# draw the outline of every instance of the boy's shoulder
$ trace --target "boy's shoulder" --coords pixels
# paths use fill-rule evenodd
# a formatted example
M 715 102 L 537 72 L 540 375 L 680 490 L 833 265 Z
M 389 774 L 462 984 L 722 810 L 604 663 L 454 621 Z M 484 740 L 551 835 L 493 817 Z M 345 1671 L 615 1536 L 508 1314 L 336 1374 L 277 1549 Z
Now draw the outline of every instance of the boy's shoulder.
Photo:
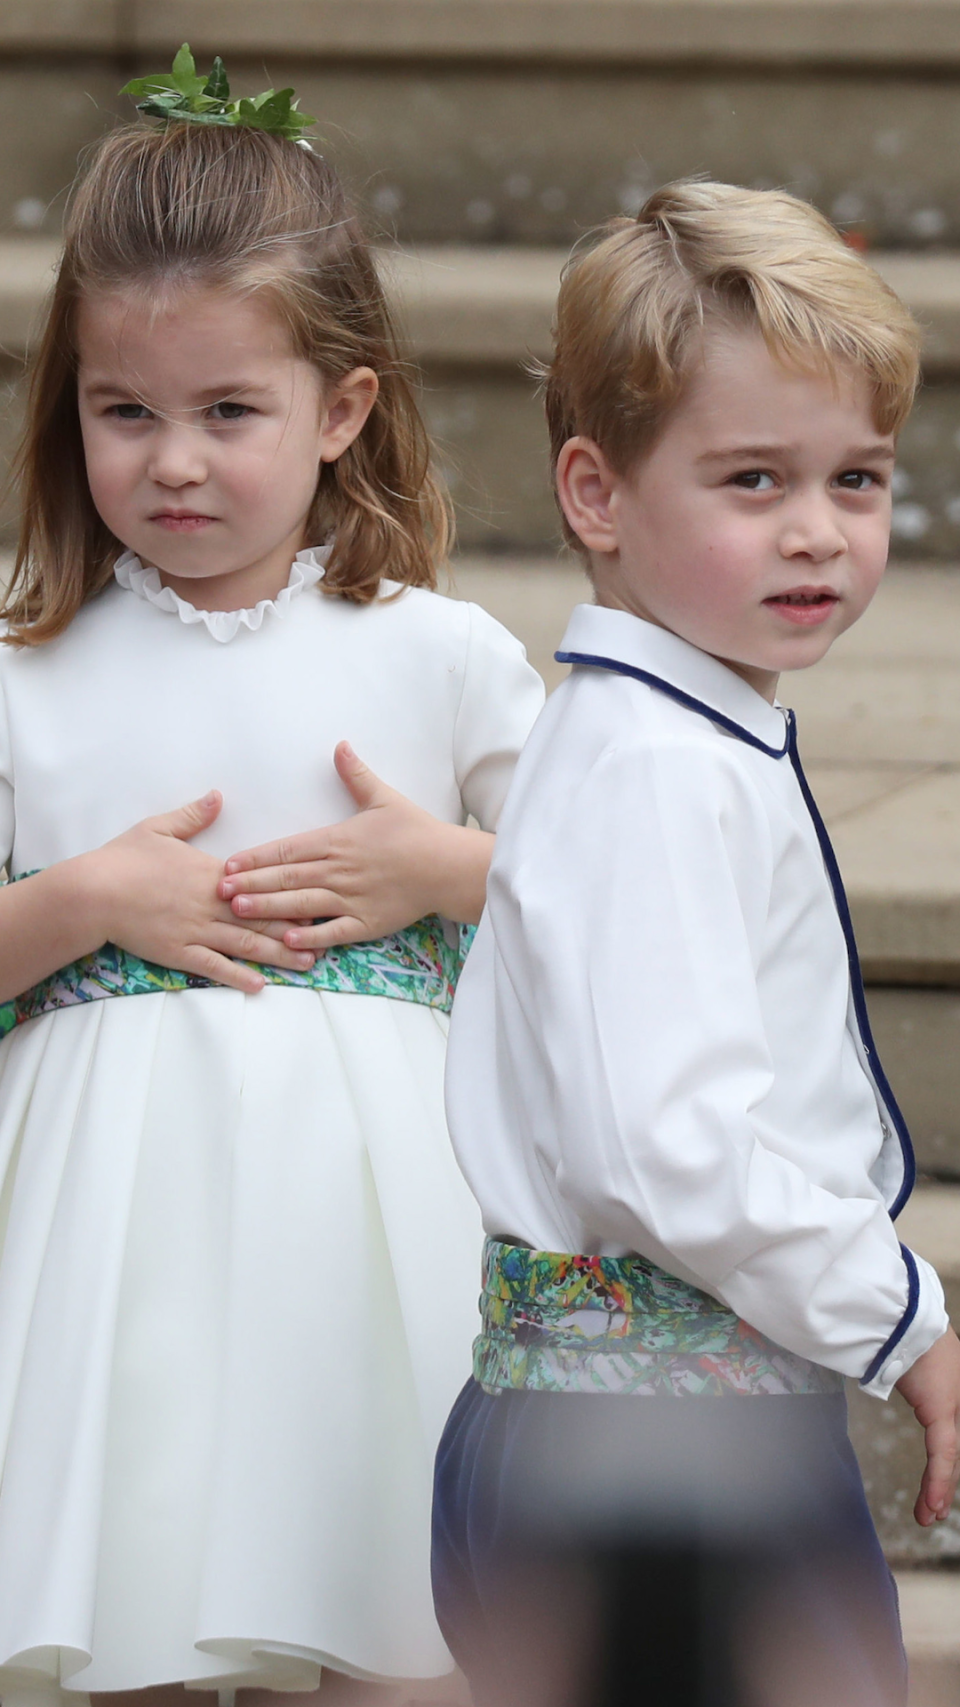
M 730 836 L 773 834 L 776 841 L 807 831 L 807 819 L 788 753 L 788 723 L 782 708 L 769 704 L 731 670 L 672 634 L 625 612 L 584 605 L 575 609 L 557 656 L 571 663 L 571 675 L 555 690 L 521 757 L 508 820 L 536 838 L 538 818 L 546 834 L 579 834 L 578 823 L 606 824 L 609 835 L 619 840 L 629 823 L 649 836 L 652 823 L 682 822 L 693 835 L 697 826 L 721 825 Z
M 556 692 L 555 722 L 565 723 L 568 737 L 579 728 L 586 739 L 603 740 L 605 745 L 630 754 L 660 746 L 712 752 L 719 761 L 785 760 L 788 752 L 788 724 L 782 709 L 765 701 L 737 672 L 674 634 L 625 611 L 584 605 L 574 610 L 556 658 L 571 665 L 571 674 Z

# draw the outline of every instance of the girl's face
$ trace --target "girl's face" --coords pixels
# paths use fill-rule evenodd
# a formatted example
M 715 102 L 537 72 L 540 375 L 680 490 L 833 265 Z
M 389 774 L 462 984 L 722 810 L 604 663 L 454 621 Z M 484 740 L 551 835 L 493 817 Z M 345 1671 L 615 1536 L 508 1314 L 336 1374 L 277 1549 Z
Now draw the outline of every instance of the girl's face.
M 85 296 L 78 311 L 78 401 L 89 485 L 96 508 L 110 531 L 147 564 L 157 567 L 163 583 L 200 609 L 241 609 L 275 596 L 286 585 L 294 555 L 306 545 L 305 531 L 322 461 L 335 461 L 359 433 L 376 397 L 377 381 L 371 369 L 357 368 L 336 386 L 325 386 L 315 367 L 293 354 L 285 327 L 265 302 L 202 286 L 171 287 L 160 299 L 134 287 Z

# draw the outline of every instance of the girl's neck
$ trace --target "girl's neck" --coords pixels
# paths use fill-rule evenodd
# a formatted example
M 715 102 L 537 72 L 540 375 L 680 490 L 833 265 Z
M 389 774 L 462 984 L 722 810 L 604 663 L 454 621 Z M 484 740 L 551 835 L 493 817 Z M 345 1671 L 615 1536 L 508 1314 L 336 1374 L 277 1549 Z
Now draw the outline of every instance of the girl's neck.
M 156 565 L 161 584 L 198 610 L 213 612 L 227 612 L 253 608 L 262 601 L 275 599 L 289 583 L 291 568 L 298 550 L 302 549 L 302 538 L 298 535 L 264 559 L 220 574 L 174 575 Z

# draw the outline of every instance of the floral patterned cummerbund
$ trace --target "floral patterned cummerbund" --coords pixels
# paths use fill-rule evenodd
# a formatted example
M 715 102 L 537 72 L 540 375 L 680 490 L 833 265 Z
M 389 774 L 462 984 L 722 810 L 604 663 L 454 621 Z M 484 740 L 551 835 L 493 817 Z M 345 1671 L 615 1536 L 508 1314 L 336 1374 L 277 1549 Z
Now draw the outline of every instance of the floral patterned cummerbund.
M 411 1002 L 449 1012 L 459 973 L 474 933 L 474 927 L 451 927 L 435 915 L 381 939 L 327 950 L 310 971 L 298 972 L 257 965 L 267 983 L 327 992 L 373 995 Z M 13 1000 L 0 1004 L 0 1039 L 25 1021 L 52 1010 L 110 997 L 214 987 L 212 980 L 148 962 L 109 943 L 100 950 L 63 968 Z
M 474 1377 L 489 1394 L 508 1389 L 671 1396 L 741 1394 L 824 1394 L 841 1390 L 841 1376 L 775 1345 L 710 1296 L 638 1256 L 620 1258 L 552 1253 L 488 1239 L 483 1253 L 482 1330 L 474 1345 Z

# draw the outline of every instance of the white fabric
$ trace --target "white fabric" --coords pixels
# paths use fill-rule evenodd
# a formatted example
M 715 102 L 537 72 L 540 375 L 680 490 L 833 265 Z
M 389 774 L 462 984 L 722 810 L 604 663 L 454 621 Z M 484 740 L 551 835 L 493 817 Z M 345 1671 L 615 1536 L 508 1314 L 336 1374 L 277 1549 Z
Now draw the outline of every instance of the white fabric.
M 487 1233 L 550 1250 L 641 1254 L 719 1298 L 778 1344 L 836 1370 L 861 1379 L 903 1319 L 909 1278 L 888 1213 L 904 1177 L 899 1142 L 889 1135 L 854 1023 L 844 938 L 815 831 L 788 757 L 772 758 L 651 686 L 606 670 L 576 667 L 551 699 L 524 751 L 501 822 L 485 913 L 455 1001 L 447 1073 L 447 1112 L 455 1150 L 482 1208 Z M 561 650 L 618 660 L 658 676 L 778 749 L 785 745 L 785 718 L 733 672 L 673 635 L 622 612 L 584 606 L 575 611 Z M 919 1259 L 920 1299 L 916 1317 L 869 1387 L 880 1396 L 947 1328 L 942 1289 L 933 1271 Z
M 300 554 L 293 562 L 287 586 L 272 600 L 263 599 L 253 607 L 230 612 L 200 610 L 161 583 L 159 572 L 153 567 L 145 567 L 133 552 L 126 552 L 118 560 L 114 569 L 115 577 L 120 586 L 132 591 L 158 608 L 175 614 L 186 624 L 202 624 L 216 641 L 225 643 L 234 638 L 241 626 L 255 632 L 261 625 L 266 615 L 282 616 L 291 601 L 322 578 L 328 547 Z
M 0 1694 L 8 1707 L 23 1693 L 128 1689 L 178 1680 L 314 1688 L 322 1662 L 368 1677 L 441 1674 L 450 1663 L 434 1621 L 427 1565 L 433 1451 L 455 1393 L 468 1373 L 475 1322 L 480 1220 L 450 1151 L 441 1105 L 445 1017 L 399 1001 L 271 987 L 253 998 L 219 988 L 106 1000 L 37 1017 L 0 1044 Z M 237 625 L 229 644 L 155 591 L 138 566 L 87 606 L 60 640 L 33 651 L 0 647 L 0 858 L 19 874 L 101 844 L 127 825 L 219 786 L 224 816 L 197 843 L 218 855 L 347 815 L 352 803 L 332 768 L 332 749 L 343 736 L 389 782 L 446 820 L 495 826 L 514 760 L 543 697 L 518 643 L 481 610 L 419 590 L 359 608 L 315 591 L 323 561 L 307 553 L 266 621 Z

